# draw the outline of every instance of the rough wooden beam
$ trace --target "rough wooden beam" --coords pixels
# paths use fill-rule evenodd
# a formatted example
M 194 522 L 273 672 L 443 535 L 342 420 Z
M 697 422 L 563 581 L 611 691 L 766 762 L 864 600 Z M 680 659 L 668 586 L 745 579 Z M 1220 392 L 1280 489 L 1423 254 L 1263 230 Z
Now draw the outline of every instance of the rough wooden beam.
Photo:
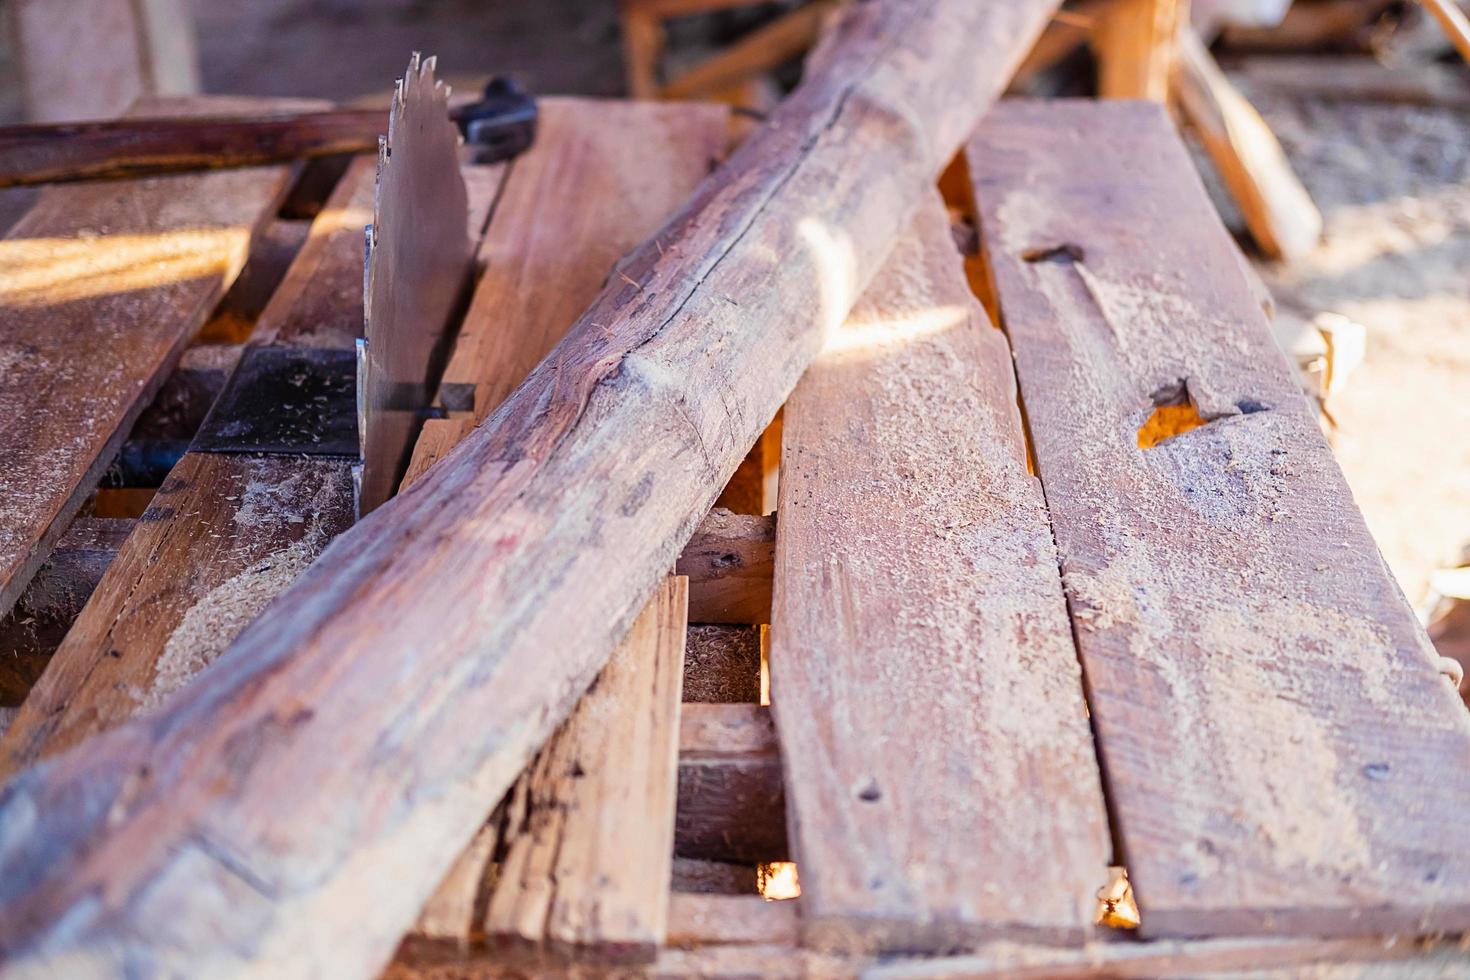
M 1098 95 L 1103 98 L 1146 99 L 1162 103 L 1167 101 L 1176 53 L 1176 39 L 1181 26 L 1188 23 L 1187 0 L 1113 0 L 1097 14 L 1091 42 L 1098 59 Z
M 776 518 L 736 514 L 716 507 L 701 523 L 683 550 L 676 564 L 676 571 L 690 578 L 690 620 L 695 623 L 732 624 L 765 624 L 770 620 Z
M 8 782 L 0 806 L 0 949 L 23 970 L 56 963 L 229 974 L 247 970 L 367 976 L 380 969 L 486 813 L 604 665 L 724 484 L 879 266 L 925 192 L 987 108 L 1050 16 L 1052 0 L 874 2 L 854 5 L 813 59 L 805 82 L 633 260 L 513 396 L 412 487 L 342 536 L 216 665 L 164 708 Z
M 785 799 L 779 747 L 768 708 L 749 704 L 684 704 L 681 719 L 679 799 L 676 817 L 675 855 L 683 857 L 732 862 L 770 862 L 789 858 L 785 821 Z

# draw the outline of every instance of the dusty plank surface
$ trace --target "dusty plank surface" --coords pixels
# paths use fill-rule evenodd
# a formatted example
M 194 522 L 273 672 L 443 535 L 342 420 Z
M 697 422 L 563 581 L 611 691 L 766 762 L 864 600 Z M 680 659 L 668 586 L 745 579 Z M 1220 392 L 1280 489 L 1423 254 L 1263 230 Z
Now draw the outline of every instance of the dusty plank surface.
M 727 109 L 714 105 L 642 103 L 549 98 L 543 100 L 536 145 L 513 163 L 491 227 L 478 253 L 485 268 L 445 372 L 441 389 L 446 408 L 473 411 L 477 421 L 491 414 L 560 340 L 613 274 L 616 263 L 654 233 L 725 153 Z
M 337 539 L 299 581 L 237 639 L 231 651 L 155 715 L 119 727 L 6 783 L 0 801 L 0 949 L 26 969 L 64 960 L 97 968 L 180 969 L 364 976 L 379 970 L 491 807 L 604 666 L 722 487 L 904 230 L 922 194 L 981 117 L 1049 16 L 1053 0 L 933 0 L 923 5 L 884 0 L 851 6 L 795 91 L 630 263 L 520 389 L 416 484 Z
M 946 949 L 1002 934 L 1077 940 L 1091 929 L 1096 890 L 1106 879 L 1109 844 L 1104 804 L 1056 557 L 1040 486 L 1029 474 L 1008 346 L 970 292 L 942 203 L 935 192 L 844 325 L 800 382 L 786 406 L 770 656 L 772 704 L 784 762 L 792 849 L 801 871 L 804 942 L 831 949 Z
M 289 168 L 274 167 L 49 188 L 0 243 L 0 454 L 6 461 L 0 476 L 0 613 L 8 611 L 93 487 L 140 412 L 243 265 L 253 233 L 267 220 L 287 187 Z
M 512 795 L 512 814 L 497 884 L 486 914 L 485 932 L 490 941 L 549 948 L 559 953 L 625 962 L 651 962 L 665 938 L 672 862 L 684 632 L 687 620 L 687 584 L 676 576 L 660 589 L 562 729 L 540 753 Z
M 769 901 L 758 895 L 726 895 L 676 894 L 671 897 L 669 913 L 668 946 L 691 946 L 715 944 L 796 944 L 798 940 L 797 902 L 793 901 Z
M 696 623 L 761 624 L 770 622 L 775 532 L 775 518 L 732 513 L 715 507 L 698 527 L 680 555 L 676 567 L 678 574 L 689 576 L 691 584 L 690 620 Z
M 1470 718 L 1436 668 L 1423 630 L 1387 571 L 1313 417 L 1268 331 L 1236 255 L 1163 111 L 1136 104 L 1047 103 L 1005 105 L 989 116 L 968 150 L 980 216 L 1062 561 L 1118 835 L 1147 933 L 1161 935 L 1299 931 L 1320 934 L 1464 928 L 1470 921 L 1470 827 L 1457 817 L 1470 793 Z M 1185 398 L 1205 424 L 1143 449 L 1138 434 L 1160 402 Z
M 7 775 L 43 756 L 64 750 L 159 703 L 222 652 L 269 601 L 299 575 L 333 537 L 352 523 L 349 460 L 187 453 L 174 469 L 118 554 L 0 743 L 0 775 Z

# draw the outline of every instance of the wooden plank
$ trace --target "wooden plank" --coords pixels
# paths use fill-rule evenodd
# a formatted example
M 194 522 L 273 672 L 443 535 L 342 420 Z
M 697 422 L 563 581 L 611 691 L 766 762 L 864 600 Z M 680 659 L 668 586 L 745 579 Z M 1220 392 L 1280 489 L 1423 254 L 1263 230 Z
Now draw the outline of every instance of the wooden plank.
M 786 807 L 779 747 L 769 709 L 753 704 L 691 704 L 684 704 L 681 716 L 680 759 L 675 855 L 682 857 L 741 863 L 769 862 L 788 859 L 789 852 L 783 815 Z
M 243 265 L 253 233 L 265 222 L 286 190 L 289 168 L 276 167 L 111 183 L 49 188 L 0 243 L 0 307 L 5 313 L 0 338 L 0 453 L 6 460 L 0 480 L 0 615 L 9 610 L 94 486 L 132 424 Z
M 276 593 L 285 588 L 352 519 L 350 460 L 187 453 L 175 467 L 119 553 L 0 743 L 0 777 L 71 746 L 159 703 L 220 654 Z
M 84 517 L 76 519 L 63 535 L 48 560 L 42 565 L 12 611 L 0 621 L 0 704 L 18 706 L 26 696 L 104 574 L 133 525 L 133 521 Z
M 1114 0 L 1097 12 L 1091 42 L 1098 61 L 1098 95 L 1103 98 L 1146 99 L 1161 103 L 1168 101 L 1171 77 L 1176 56 L 1176 39 L 1181 28 L 1189 21 L 1187 0 Z
M 724 484 L 872 275 L 929 185 L 973 128 L 1050 15 L 1052 0 L 937 0 L 924 6 L 884 0 L 851 6 L 795 91 L 608 286 L 557 348 L 497 411 L 415 484 L 347 532 L 233 646 L 228 656 L 148 719 L 122 726 L 7 783 L 0 817 L 10 831 L 0 841 L 0 944 L 18 969 L 75 961 L 158 969 L 188 961 L 195 971 L 272 970 L 352 976 L 376 973 L 492 806 L 606 662 Z M 102 908 L 93 901 L 99 887 L 117 898 Z
M 1388 573 L 1298 384 L 1273 342 L 1237 257 L 1165 113 L 1144 104 L 1055 103 L 1002 106 L 989 116 L 968 150 L 984 234 L 1058 544 L 1118 837 L 1148 935 L 1298 932 L 1318 935 L 1463 929 L 1470 921 L 1470 827 L 1457 817 L 1469 792 L 1470 717 L 1439 672 L 1423 629 Z M 1197 426 L 1143 449 L 1139 432 L 1162 404 Z
M 1180 106 L 1240 209 L 1250 234 L 1267 258 L 1291 260 L 1311 252 L 1322 235 L 1322 217 L 1287 160 L 1277 140 L 1256 111 L 1231 85 L 1193 30 L 1185 29 L 1179 34 L 1179 59 L 1175 82 Z
M 934 192 L 852 314 L 800 382 L 786 406 L 770 658 L 772 702 L 784 762 L 792 847 L 801 871 L 804 943 L 827 950 L 944 950 L 1001 934 L 1077 940 L 1091 930 L 1096 889 L 1105 881 L 1110 847 L 1104 803 L 1057 564 L 1040 487 L 1029 474 L 1007 343 L 969 291 L 943 202 Z
M 686 583 L 676 576 L 657 592 L 590 691 L 523 778 L 526 804 L 520 825 L 509 830 L 496 888 L 490 899 L 484 931 L 492 942 L 546 947 L 563 954 L 620 962 L 651 962 L 665 938 L 673 850 L 680 701 L 687 605 Z
M 690 579 L 690 620 L 697 623 L 755 624 L 769 623 L 774 562 L 775 518 L 736 514 L 716 508 L 700 524 L 676 562 L 676 572 Z
M 477 257 L 485 268 L 444 373 L 441 398 L 448 409 L 473 411 L 475 420 L 482 420 L 501 404 L 563 336 L 614 273 L 616 263 L 655 232 L 724 154 L 727 110 L 712 105 L 670 105 L 550 98 L 541 100 L 541 121 L 535 146 L 515 162 Z
M 670 899 L 668 945 L 684 947 L 717 944 L 780 944 L 795 945 L 798 939 L 797 901 L 770 901 L 758 895 L 673 894 Z

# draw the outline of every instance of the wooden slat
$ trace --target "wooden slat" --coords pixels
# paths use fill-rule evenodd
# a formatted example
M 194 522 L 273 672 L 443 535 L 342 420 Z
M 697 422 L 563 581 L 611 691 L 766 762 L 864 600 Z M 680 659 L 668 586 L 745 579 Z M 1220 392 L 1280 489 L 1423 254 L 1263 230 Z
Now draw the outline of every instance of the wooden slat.
M 669 946 L 693 946 L 717 944 L 796 944 L 798 937 L 797 901 L 770 901 L 758 895 L 673 894 L 670 901 L 668 939 Z
M 1438 671 L 1427 638 L 1387 570 L 1238 264 L 1239 259 L 1163 110 L 1141 104 L 1052 103 L 998 106 L 968 148 L 984 236 L 1057 539 L 1115 823 L 1146 933 L 1160 936 L 1299 931 L 1318 935 L 1464 928 L 1470 924 L 1470 826 L 1461 818 L 1470 790 L 1470 717 Z M 1204 423 L 1144 449 L 1138 437 L 1158 401 L 1189 401 L 1168 413 Z
M 605 290 L 555 349 L 500 408 L 416 484 L 342 535 L 226 656 L 152 718 L 125 725 L 10 781 L 0 805 L 0 944 L 22 970 L 87 958 L 100 968 L 164 969 L 186 957 L 201 970 L 287 970 L 359 977 L 379 970 L 487 812 L 595 678 L 743 457 L 908 224 L 921 195 L 971 132 L 1049 16 L 1054 0 L 935 0 L 925 5 L 883 0 L 851 6 L 794 91 Z M 99 888 L 116 900 L 97 906 Z
M 0 742 L 0 775 L 7 775 L 39 758 L 61 751 L 160 702 L 216 657 L 273 597 L 299 575 L 333 537 L 352 523 L 350 460 L 234 456 L 188 452 L 169 475 Z
M 565 726 L 542 751 L 511 797 L 525 796 L 524 812 L 509 832 L 497 885 L 490 899 L 484 931 L 492 943 L 545 947 L 561 953 L 622 962 L 651 962 L 665 938 L 674 834 L 679 707 L 687 610 L 686 582 L 676 576 L 659 590 Z
M 74 521 L 59 541 L 55 550 L 39 570 L 11 612 L 0 621 L 0 704 L 18 706 L 31 688 L 109 566 L 134 523 L 130 520 L 82 517 Z
M 443 402 L 447 408 L 472 410 L 478 422 L 495 409 L 563 336 L 614 273 L 615 264 L 654 232 L 724 154 L 727 110 L 713 105 L 672 105 L 550 98 L 543 99 L 536 145 L 514 163 L 478 256 L 485 269 L 442 379 Z
M 774 558 L 775 518 L 735 514 L 716 508 L 701 523 L 679 557 L 676 567 L 677 574 L 688 576 L 691 584 L 690 620 L 698 623 L 760 624 L 769 622 Z
M 772 703 L 784 762 L 792 847 L 801 872 L 804 942 L 820 948 L 942 950 L 998 934 L 1078 939 L 1091 929 L 1095 891 L 1106 879 L 1109 845 L 1105 810 L 1052 539 L 1039 486 L 1026 470 L 1026 451 L 1007 345 L 970 292 L 942 201 L 932 192 L 919 218 L 786 404 L 770 658 Z
M 0 613 L 8 611 L 82 502 L 161 381 L 242 266 L 254 231 L 267 219 L 287 187 L 288 168 L 276 167 L 133 181 L 49 188 L 0 243 L 0 365 L 0 455 L 7 461 L 0 473 Z
M 682 857 L 741 863 L 784 861 L 789 855 L 784 821 L 785 797 L 779 747 L 768 708 L 750 704 L 693 704 L 684 704 L 681 716 L 680 761 L 675 853 Z

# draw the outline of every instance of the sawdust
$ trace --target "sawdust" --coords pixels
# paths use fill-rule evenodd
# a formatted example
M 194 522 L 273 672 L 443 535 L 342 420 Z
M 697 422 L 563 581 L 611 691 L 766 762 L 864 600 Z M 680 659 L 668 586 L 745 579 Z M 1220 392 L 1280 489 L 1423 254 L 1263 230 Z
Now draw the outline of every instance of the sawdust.
M 189 608 L 169 638 L 155 666 L 148 691 L 139 693 L 143 708 L 155 708 L 215 660 L 254 619 L 311 564 L 329 542 L 328 513 L 347 491 L 346 480 L 338 469 L 330 479 L 321 479 L 325 469 L 307 466 L 281 481 L 255 479 L 247 483 L 233 521 L 246 537 L 258 535 L 262 529 L 302 525 L 302 535 L 287 546 L 263 558 L 213 588 Z M 321 481 L 314 492 L 308 492 L 309 482 Z

